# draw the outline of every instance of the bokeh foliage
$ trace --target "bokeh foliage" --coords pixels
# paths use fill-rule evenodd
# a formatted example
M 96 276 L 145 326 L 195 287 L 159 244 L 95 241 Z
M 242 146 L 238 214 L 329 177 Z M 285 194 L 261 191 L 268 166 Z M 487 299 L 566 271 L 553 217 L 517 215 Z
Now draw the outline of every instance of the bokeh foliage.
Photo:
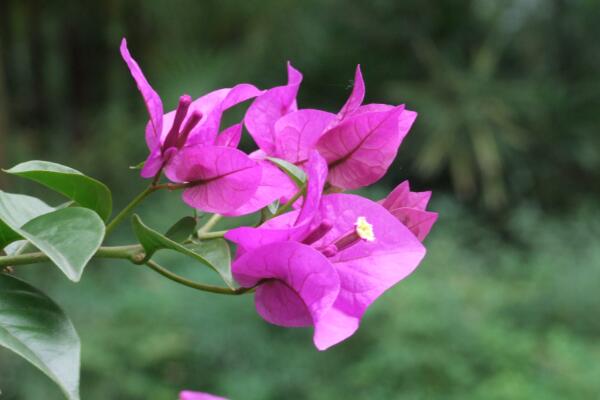
M 99 165 L 84 149 L 94 148 L 100 140 L 110 155 L 127 140 L 135 154 L 143 154 L 137 127 L 141 106 L 116 50 L 119 39 L 125 34 L 155 86 L 164 94 L 168 108 L 185 89 L 194 95 L 221 85 L 247 80 L 266 86 L 283 81 L 283 60 L 292 60 L 307 76 L 300 95 L 306 106 L 338 107 L 350 86 L 354 64 L 361 63 L 366 74 L 369 101 L 404 102 L 422 114 L 402 155 L 397 174 L 389 176 L 390 183 L 405 175 L 430 183 L 433 176 L 442 188 L 448 182 L 463 199 L 478 199 L 492 210 L 532 196 L 547 204 L 564 203 L 596 186 L 600 166 L 600 143 L 595 128 L 600 100 L 600 50 L 593 39 L 600 35 L 597 19 L 600 15 L 600 5 L 592 0 L 567 1 L 563 0 L 361 1 L 331 0 L 240 2 L 175 0 L 167 7 L 160 1 L 53 2 L 5 0 L 0 7 L 0 32 L 4 78 L 0 116 L 5 132 L 29 141 L 41 151 L 56 148 L 82 153 L 79 164 Z M 548 178 L 563 182 L 560 188 L 547 185 Z

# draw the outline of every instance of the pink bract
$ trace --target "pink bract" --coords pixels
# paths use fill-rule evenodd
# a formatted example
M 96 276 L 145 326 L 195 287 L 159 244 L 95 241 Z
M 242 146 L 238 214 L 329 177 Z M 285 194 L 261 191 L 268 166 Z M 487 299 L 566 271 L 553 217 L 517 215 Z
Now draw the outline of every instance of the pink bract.
M 372 184 L 380 179 L 384 175 L 396 156 L 399 147 L 408 130 L 401 130 L 400 125 L 404 116 L 404 106 L 399 106 L 386 111 L 369 112 L 361 113 L 345 119 L 322 136 L 317 144 L 317 149 L 327 161 L 330 169 L 328 181 L 334 186 L 345 189 L 355 189 Z
M 400 184 L 384 199 L 380 203 L 387 209 L 401 222 L 410 229 L 419 240 L 423 241 L 430 231 L 438 216 L 437 212 L 425 211 L 431 196 L 431 192 L 411 192 L 408 180 Z
M 256 98 L 247 111 L 244 121 L 249 132 L 259 147 L 269 154 L 273 153 L 275 146 L 275 140 L 274 125 L 279 118 L 289 113 L 297 110 L 296 98 L 303 75 L 288 62 L 287 68 L 288 72 L 288 81 L 287 85 L 279 86 L 268 90 Z
M 268 160 L 256 160 L 261 170 L 260 179 L 255 192 L 244 204 L 234 210 L 222 214 L 228 216 L 236 216 L 249 214 L 257 211 L 267 206 L 277 200 L 282 200 L 287 196 L 293 195 L 298 189 L 293 181 L 283 172 L 276 166 Z
M 203 392 L 187 391 L 182 391 L 179 395 L 179 400 L 228 400 L 226 398 L 207 393 Z
M 310 152 L 315 149 L 317 142 L 327 127 L 335 118 L 334 114 L 318 110 L 308 109 L 304 109 L 286 114 L 277 120 L 274 126 L 275 137 L 274 142 L 274 149 L 270 155 L 279 158 L 284 159 L 295 164 L 300 165 L 306 161 Z
M 183 201 L 194 208 L 207 212 L 226 214 L 232 212 L 240 207 L 252 197 L 256 191 L 261 179 L 261 169 L 257 162 L 252 160 L 244 153 L 234 148 L 221 146 L 194 146 L 182 150 L 173 157 L 166 171 L 168 178 L 174 182 L 186 183 L 191 186 L 183 191 Z

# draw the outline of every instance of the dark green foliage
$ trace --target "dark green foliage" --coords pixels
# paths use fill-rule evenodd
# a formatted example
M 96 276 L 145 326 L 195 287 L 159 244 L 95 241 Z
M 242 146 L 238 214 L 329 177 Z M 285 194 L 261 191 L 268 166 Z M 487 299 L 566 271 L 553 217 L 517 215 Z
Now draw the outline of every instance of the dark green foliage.
M 140 61 L 150 81 L 164 97 L 166 109 L 174 108 L 178 96 L 185 91 L 195 97 L 212 88 L 249 80 L 264 87 L 284 82 L 284 61 L 291 60 L 306 74 L 300 97 L 303 105 L 339 108 L 349 90 L 355 63 L 363 64 L 369 101 L 405 103 L 420 112 L 420 118 L 402 150 L 395 174 L 388 175 L 388 184 L 408 176 L 422 184 L 436 177 L 437 188 L 451 185 L 462 198 L 480 199 L 493 210 L 531 196 L 549 206 L 568 205 L 597 185 L 600 163 L 598 125 L 600 51 L 594 39 L 600 35 L 600 4 L 592 1 L 567 2 L 563 0 L 535 1 L 353 1 L 329 0 L 246 2 L 177 0 L 166 9 L 162 2 L 81 3 L 68 1 L 61 7 L 9 0 L 0 7 L 1 71 L 5 80 L 0 98 L 10 99 L 0 105 L 0 127 L 15 150 L 28 147 L 34 154 L 70 155 L 78 167 L 111 182 L 123 179 L 123 169 L 144 156 L 143 131 L 143 107 L 117 51 L 120 38 L 127 35 L 133 55 Z M 2 158 L 16 161 L 21 155 L 2 146 Z M 107 161 L 116 168 L 103 168 Z M 549 179 L 562 184 L 547 185 Z

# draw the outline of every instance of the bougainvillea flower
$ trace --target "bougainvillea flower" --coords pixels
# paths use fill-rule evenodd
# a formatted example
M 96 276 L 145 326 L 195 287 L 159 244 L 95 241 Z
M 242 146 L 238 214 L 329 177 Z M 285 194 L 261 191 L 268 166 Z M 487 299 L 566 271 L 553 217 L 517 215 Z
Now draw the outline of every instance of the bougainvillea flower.
M 146 141 L 150 154 L 141 172 L 143 178 L 152 178 L 165 166 L 180 149 L 191 146 L 215 144 L 223 112 L 241 102 L 257 96 L 262 92 L 252 85 L 248 84 L 240 84 L 230 88 L 216 90 L 193 101 L 191 97 L 187 94 L 180 97 L 177 109 L 163 115 L 163 106 L 161 98 L 148 82 L 139 66 L 129 53 L 126 40 L 123 38 L 120 49 L 121 54 L 129 69 L 145 102 L 150 119 L 146 127 Z M 226 131 L 226 136 L 222 140 L 234 133 Z
M 314 226 L 322 226 L 323 222 L 333 221 L 332 229 L 319 240 L 311 244 L 315 248 L 322 249 L 340 276 L 340 292 L 332 308 L 320 322 L 319 329 L 315 330 L 314 340 L 318 349 L 325 349 L 349 337 L 358 329 L 361 318 L 368 307 L 384 292 L 410 274 L 419 264 L 425 254 L 426 250 L 410 231 L 379 204 L 358 196 L 345 194 L 335 194 L 323 197 L 320 212 L 321 220 L 314 220 Z M 343 241 L 353 228 L 362 239 L 355 242 Z
M 179 400 L 228 400 L 226 398 L 207 393 L 202 392 L 188 391 L 182 391 L 179 395 Z
M 391 164 L 403 139 L 409 131 L 417 116 L 415 112 L 407 110 L 402 106 L 394 106 L 383 104 L 362 104 L 365 94 L 365 86 L 360 67 L 357 66 L 353 89 L 345 104 L 337 114 L 311 109 L 297 109 L 295 97 L 302 77 L 299 72 L 288 66 L 288 85 L 272 88 L 256 98 L 246 114 L 245 123 L 264 156 L 279 157 L 302 167 L 310 150 L 318 149 L 328 162 L 330 170 L 329 181 L 333 186 L 343 189 L 355 189 L 372 184 L 383 176 Z
M 431 192 L 411 192 L 408 180 L 400 184 L 384 199 L 379 202 L 387 209 L 415 235 L 422 242 L 430 231 L 438 216 L 437 212 L 426 211 L 427 205 L 431 197 Z
M 386 290 L 410 274 L 417 266 L 425 254 L 425 249 L 412 233 L 382 206 L 359 196 L 344 194 L 323 196 L 317 211 L 310 211 L 313 206 L 305 204 L 302 209 L 285 214 L 270 220 L 258 228 L 237 228 L 225 237 L 238 244 L 238 256 L 232 266 L 233 275 L 242 286 L 249 287 L 257 285 L 255 300 L 258 313 L 268 322 L 287 327 L 314 326 L 314 343 L 319 350 L 323 350 L 344 340 L 355 332 L 366 309 Z M 309 209 L 311 223 L 307 229 L 297 230 L 296 225 L 305 209 Z M 336 293 L 335 302 L 330 300 Z
M 240 207 L 254 195 L 261 180 L 261 169 L 258 163 L 239 150 L 231 147 L 223 146 L 204 146 L 199 145 L 182 149 L 173 156 L 166 171 L 168 178 L 174 182 L 186 183 L 189 187 L 183 191 L 183 201 L 194 208 L 207 212 L 226 214 L 233 212 Z
M 314 326 L 314 343 L 318 349 L 323 350 L 346 339 L 357 330 L 362 316 L 370 304 L 385 291 L 412 272 L 425 254 L 425 249 L 412 233 L 384 208 L 376 203 L 354 195 L 338 194 L 323 197 L 320 209 L 309 230 L 296 242 L 291 241 L 275 242 L 252 249 L 246 248 L 246 252 L 235 261 L 232 267 L 234 276 L 242 286 L 258 285 L 255 299 L 258 313 L 267 321 L 282 326 Z M 290 213 L 279 221 L 270 222 L 269 232 L 273 232 L 276 224 L 288 225 L 297 215 Z M 335 271 L 339 280 L 339 290 L 334 302 L 328 307 L 337 287 L 331 268 Z
M 365 86 L 359 65 L 356 70 L 354 88 L 349 98 L 327 130 L 320 138 L 316 147 L 326 159 L 330 168 L 329 181 L 333 186 L 345 189 L 354 189 L 369 185 L 379 180 L 384 175 L 396 156 L 400 144 L 409 131 L 417 116 L 415 112 L 406 110 L 403 105 L 397 106 L 382 104 L 370 104 L 362 105 L 365 92 Z

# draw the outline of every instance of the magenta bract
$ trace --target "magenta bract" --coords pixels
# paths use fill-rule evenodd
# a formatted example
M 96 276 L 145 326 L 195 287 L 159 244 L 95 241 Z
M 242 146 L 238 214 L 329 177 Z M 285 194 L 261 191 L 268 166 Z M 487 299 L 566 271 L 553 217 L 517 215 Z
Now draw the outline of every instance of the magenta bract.
M 302 78 L 302 74 L 288 63 L 287 67 L 288 73 L 288 81 L 287 85 L 279 86 L 268 90 L 256 98 L 247 111 L 244 121 L 249 132 L 259 147 L 269 155 L 275 150 L 275 140 L 274 125 L 279 118 L 289 113 L 297 110 L 296 98 Z
M 425 211 L 431 196 L 431 192 L 411 192 L 408 180 L 400 184 L 384 199 L 380 203 L 387 209 L 401 222 L 410 229 L 419 240 L 423 241 L 430 231 L 438 216 L 437 212 Z
M 182 391 L 179 395 L 179 400 L 228 400 L 226 398 L 207 393 L 203 392 L 187 391 Z
M 258 163 L 252 160 L 244 153 L 234 148 L 222 146 L 195 146 L 182 149 L 174 156 L 166 170 L 167 177 L 174 182 L 186 183 L 191 186 L 183 191 L 183 200 L 192 207 L 207 212 L 226 214 L 234 211 L 250 199 L 256 191 L 261 179 L 261 169 Z

